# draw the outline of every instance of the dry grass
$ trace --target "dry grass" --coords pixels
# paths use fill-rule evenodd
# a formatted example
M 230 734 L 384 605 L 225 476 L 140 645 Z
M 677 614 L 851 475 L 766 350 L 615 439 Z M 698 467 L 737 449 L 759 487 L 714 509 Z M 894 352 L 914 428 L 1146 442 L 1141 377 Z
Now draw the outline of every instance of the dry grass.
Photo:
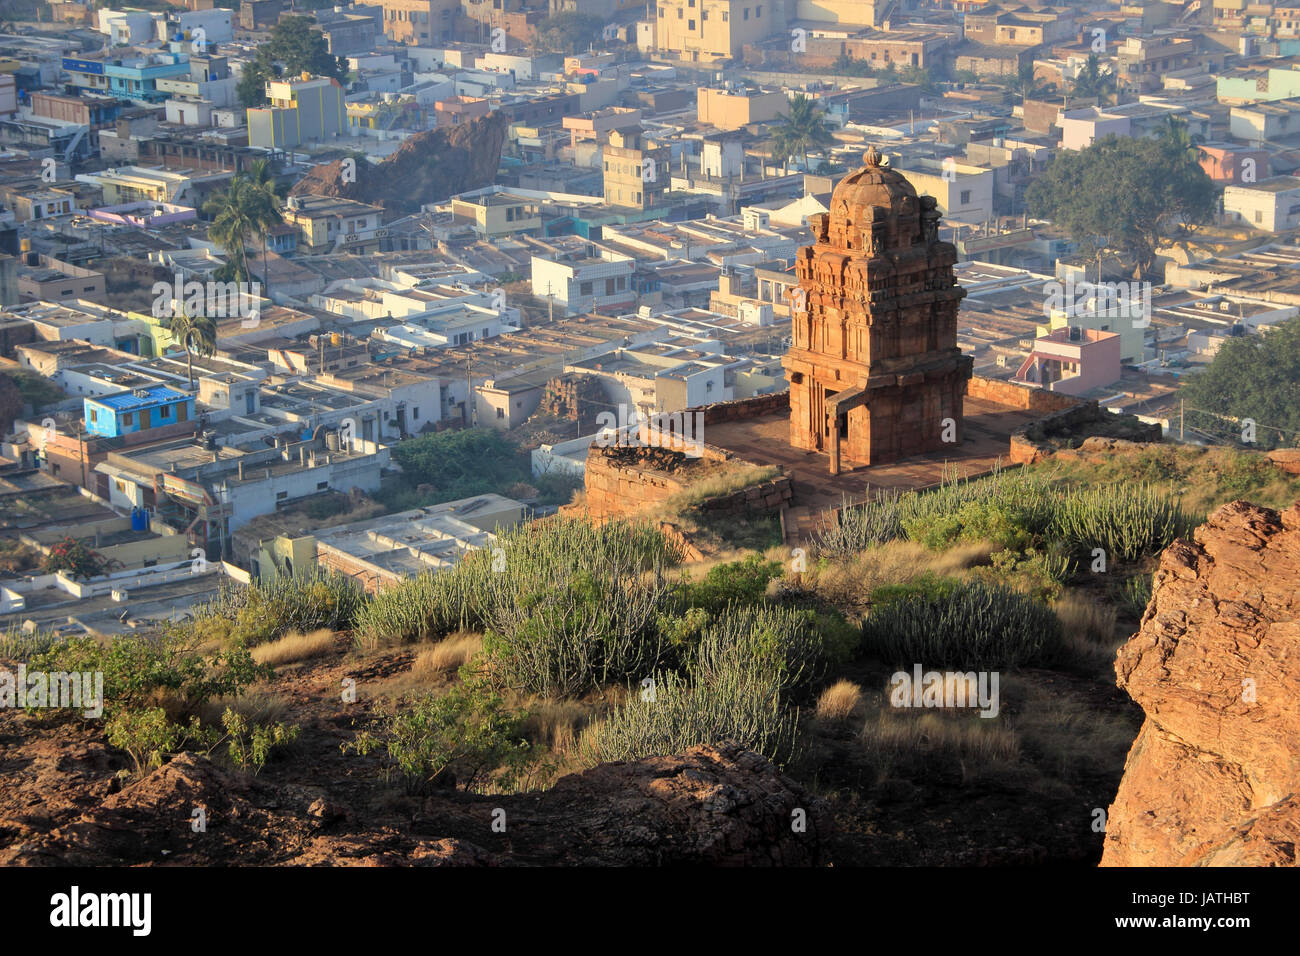
M 881 546 L 865 550 L 844 560 L 829 562 L 819 567 L 811 567 L 804 577 L 804 584 L 835 605 L 850 612 L 865 613 L 871 592 L 884 585 L 907 583 L 927 573 L 951 574 L 955 567 L 954 552 L 933 553 L 917 542 L 893 541 Z M 970 548 L 963 548 L 957 557 L 965 561 L 974 552 Z
M 412 666 L 412 671 L 419 674 L 443 673 L 455 670 L 470 660 L 483 649 L 483 634 L 464 632 L 455 632 L 442 640 L 419 651 Z
M 1101 772 L 1118 772 L 1137 734 L 1141 718 L 1140 712 L 1098 709 L 1087 697 L 1062 691 L 1056 687 L 1040 685 L 1027 676 L 1003 675 L 1002 698 L 1014 702 L 1015 716 L 1010 722 L 1025 749 L 1034 755 L 1036 762 L 1045 773 L 1069 781 Z
M 205 725 L 220 726 L 222 715 L 228 707 L 245 718 L 251 723 L 274 723 L 286 720 L 290 713 L 290 704 L 287 699 L 263 687 L 256 687 L 237 697 L 224 696 L 211 699 L 199 708 L 200 719 Z
M 525 725 L 525 731 L 529 739 L 559 755 L 568 755 L 573 751 L 579 731 L 591 716 L 591 708 L 573 700 L 553 700 L 537 698 L 526 705 L 528 716 Z
M 1068 591 L 1052 603 L 1052 609 L 1059 619 L 1066 634 L 1076 636 L 1104 646 L 1112 646 L 1116 639 L 1116 612 L 1113 606 L 1102 603 L 1099 599 L 1077 591 Z
M 253 648 L 250 653 L 256 662 L 277 667 L 323 655 L 334 648 L 336 639 L 334 632 L 327 628 L 313 631 L 305 634 L 294 631 L 274 641 Z
M 830 720 L 842 720 L 848 718 L 858 706 L 862 697 L 861 687 L 849 680 L 839 680 L 822 692 L 817 701 L 816 714 L 819 719 Z
M 990 719 L 963 713 L 959 715 L 947 714 L 934 710 L 905 710 L 885 709 L 865 723 L 859 736 L 865 749 L 883 755 L 941 753 L 977 763 L 1002 762 L 1015 762 L 1019 759 L 1020 743 L 1015 732 L 996 718 Z

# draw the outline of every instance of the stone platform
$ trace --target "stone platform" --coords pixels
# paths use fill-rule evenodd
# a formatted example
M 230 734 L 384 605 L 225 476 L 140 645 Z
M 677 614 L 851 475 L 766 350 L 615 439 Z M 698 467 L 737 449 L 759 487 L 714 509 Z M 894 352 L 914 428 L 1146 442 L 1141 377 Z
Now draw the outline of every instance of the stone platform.
M 710 445 L 733 453 L 736 457 L 755 464 L 780 466 L 792 482 L 793 506 L 785 513 L 786 541 L 793 546 L 808 537 L 827 510 L 840 508 L 846 497 L 851 503 L 863 500 L 871 489 L 913 490 L 939 484 L 946 469 L 955 469 L 959 475 L 974 477 L 990 473 L 998 464 L 1009 465 L 1011 434 L 1041 417 L 1043 413 L 997 403 L 983 398 L 966 397 L 964 412 L 964 439 L 960 444 L 886 465 L 864 466 L 843 459 L 841 475 L 829 475 L 827 454 L 796 449 L 789 444 L 790 416 L 782 411 L 708 424 L 703 438 Z

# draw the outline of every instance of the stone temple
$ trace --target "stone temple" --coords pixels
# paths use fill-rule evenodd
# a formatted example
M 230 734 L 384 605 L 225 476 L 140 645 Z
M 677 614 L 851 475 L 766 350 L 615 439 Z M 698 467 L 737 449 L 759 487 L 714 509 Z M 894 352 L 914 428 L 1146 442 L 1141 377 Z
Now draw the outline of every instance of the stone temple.
M 850 467 L 885 464 L 932 451 L 958 448 L 963 437 L 963 404 L 974 361 L 961 353 L 956 340 L 958 306 L 965 293 L 954 279 L 955 247 L 938 239 L 939 215 L 934 197 L 918 195 L 902 175 L 883 164 L 880 153 L 872 146 L 864 156 L 865 166 L 844 178 L 833 191 L 829 212 L 812 218 L 814 244 L 798 250 L 795 267 L 798 284 L 792 295 L 792 345 L 783 361 L 790 387 L 790 442 L 794 447 L 829 454 L 831 474 L 839 474 L 844 463 Z

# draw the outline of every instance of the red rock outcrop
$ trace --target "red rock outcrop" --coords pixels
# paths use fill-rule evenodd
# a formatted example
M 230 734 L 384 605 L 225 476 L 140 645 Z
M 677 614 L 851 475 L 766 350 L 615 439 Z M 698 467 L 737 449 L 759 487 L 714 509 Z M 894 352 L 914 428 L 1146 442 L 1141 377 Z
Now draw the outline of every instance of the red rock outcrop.
M 290 189 L 290 195 L 324 196 L 339 197 L 384 206 L 390 213 L 414 214 L 425 204 L 442 201 L 454 194 L 488 185 L 495 179 L 508 124 L 505 113 L 493 112 L 486 116 L 460 124 L 421 132 L 409 138 L 387 159 L 376 165 L 363 161 L 356 161 L 354 181 L 345 181 L 343 159 L 317 166 Z
M 1194 541 L 1178 540 L 1163 553 L 1139 632 L 1120 650 L 1116 665 L 1118 682 L 1146 712 L 1146 720 L 1130 752 L 1120 788 L 1108 815 L 1102 866 L 1295 865 L 1300 836 L 1300 586 L 1300 504 L 1279 512 L 1238 501 L 1221 507 L 1194 534 Z

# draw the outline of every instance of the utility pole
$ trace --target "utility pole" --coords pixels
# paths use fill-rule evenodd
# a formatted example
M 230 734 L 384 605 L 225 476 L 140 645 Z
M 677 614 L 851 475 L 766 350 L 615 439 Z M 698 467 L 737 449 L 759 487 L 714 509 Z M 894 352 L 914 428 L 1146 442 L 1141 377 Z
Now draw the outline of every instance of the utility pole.
M 1180 398 L 1179 409 L 1179 438 L 1181 442 L 1184 437 L 1184 400 Z

